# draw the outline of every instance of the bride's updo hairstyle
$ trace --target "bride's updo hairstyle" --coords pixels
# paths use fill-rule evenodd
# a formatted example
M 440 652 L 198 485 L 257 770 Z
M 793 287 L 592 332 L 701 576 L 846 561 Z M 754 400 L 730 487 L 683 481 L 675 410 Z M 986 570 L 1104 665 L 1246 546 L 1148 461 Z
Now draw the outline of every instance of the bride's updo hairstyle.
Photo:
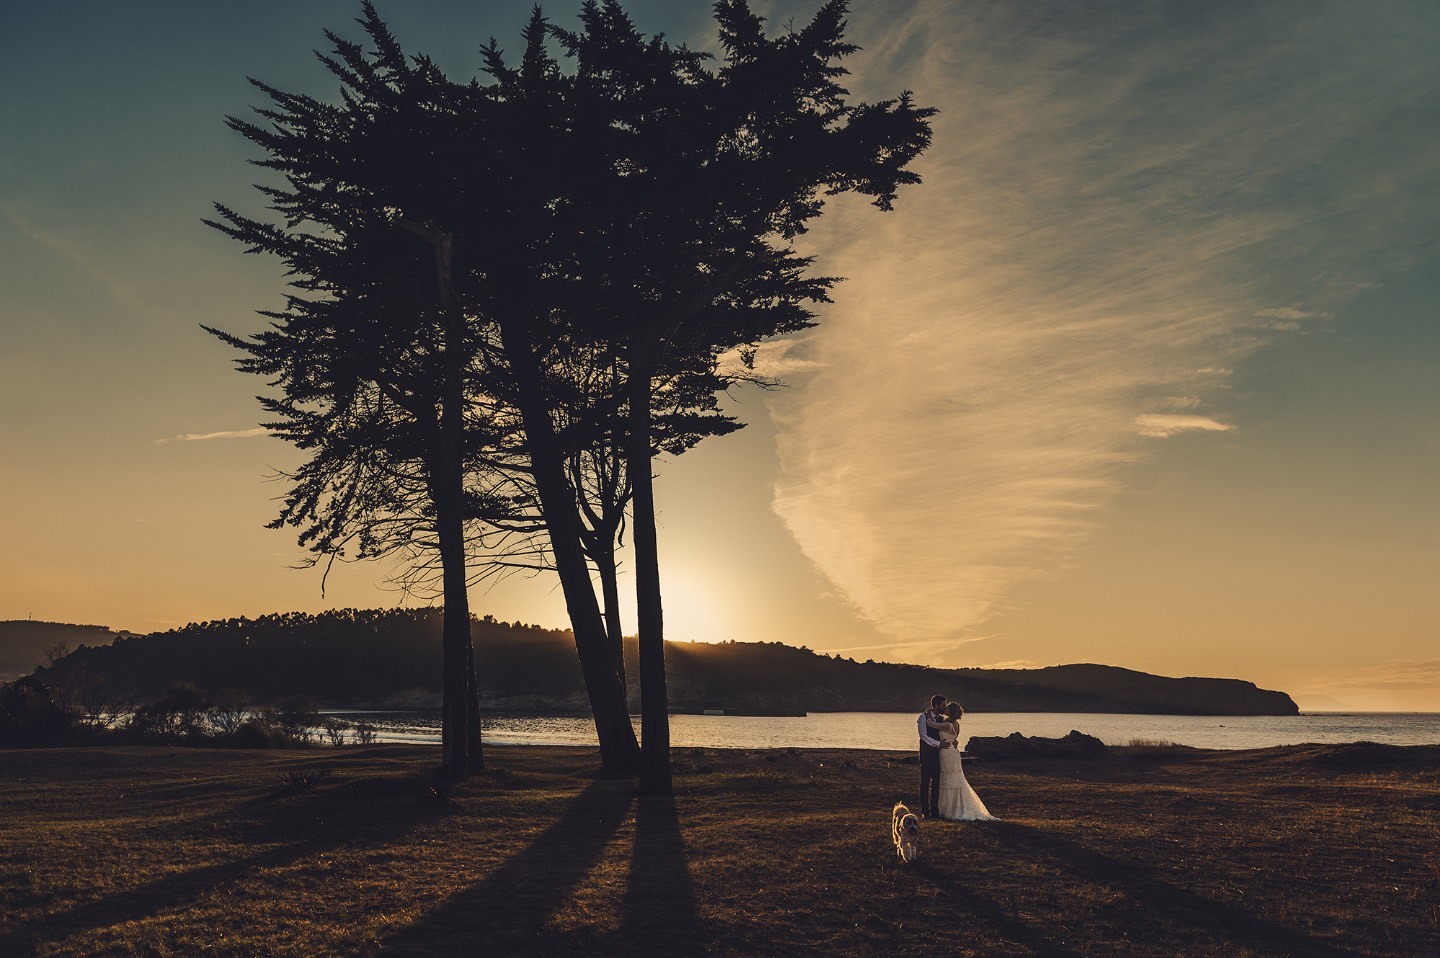
M 946 709 L 946 714 L 949 719 L 957 721 L 962 717 L 964 713 L 962 707 L 956 702 L 951 701 Z

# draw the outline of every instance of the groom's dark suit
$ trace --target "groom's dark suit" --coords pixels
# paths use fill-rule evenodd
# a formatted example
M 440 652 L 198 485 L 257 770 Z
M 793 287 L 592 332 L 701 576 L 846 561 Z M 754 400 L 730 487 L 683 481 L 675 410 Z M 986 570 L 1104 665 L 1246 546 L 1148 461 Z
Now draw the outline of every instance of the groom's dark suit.
M 942 743 L 927 723 L 934 714 L 928 709 L 918 717 L 921 814 L 927 816 L 939 813 L 940 765 L 940 752 Z

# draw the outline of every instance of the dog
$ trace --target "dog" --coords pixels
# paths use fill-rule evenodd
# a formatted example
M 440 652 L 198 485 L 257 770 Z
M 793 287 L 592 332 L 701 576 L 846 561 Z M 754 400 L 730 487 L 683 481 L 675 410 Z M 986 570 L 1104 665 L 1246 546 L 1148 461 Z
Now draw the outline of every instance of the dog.
M 892 837 L 897 854 L 902 861 L 908 863 L 917 856 L 920 833 L 918 816 L 910 812 L 907 806 L 902 803 L 897 803 L 892 810 Z

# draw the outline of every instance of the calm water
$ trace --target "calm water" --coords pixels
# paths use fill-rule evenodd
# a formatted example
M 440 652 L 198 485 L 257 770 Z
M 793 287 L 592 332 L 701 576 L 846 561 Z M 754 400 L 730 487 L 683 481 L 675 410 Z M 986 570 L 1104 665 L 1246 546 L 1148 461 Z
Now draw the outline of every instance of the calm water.
M 1294 744 L 1369 741 L 1391 744 L 1440 744 L 1440 713 L 1363 713 L 1317 712 L 1285 717 L 1212 717 L 1103 714 L 1095 713 L 971 713 L 964 718 L 962 733 L 977 736 L 1007 735 L 1017 731 L 1030 736 L 1058 737 L 1076 729 L 1114 745 L 1125 745 L 1138 738 L 1207 748 L 1242 749 Z M 908 713 L 818 713 L 796 718 L 681 715 L 671 716 L 672 745 L 746 748 L 813 747 L 908 751 L 916 747 L 915 715 Z M 593 746 L 597 743 L 589 716 L 492 716 L 484 719 L 484 740 L 497 744 L 541 744 Z M 331 713 L 350 721 L 366 720 L 377 725 L 379 741 L 439 744 L 439 712 L 341 712 Z

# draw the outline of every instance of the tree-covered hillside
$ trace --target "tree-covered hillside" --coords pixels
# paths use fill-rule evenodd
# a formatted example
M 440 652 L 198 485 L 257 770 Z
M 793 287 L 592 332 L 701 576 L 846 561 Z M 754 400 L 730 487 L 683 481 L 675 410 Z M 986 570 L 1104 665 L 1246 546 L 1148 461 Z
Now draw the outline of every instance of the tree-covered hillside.
M 96 646 L 109 644 L 118 635 L 106 627 L 90 625 L 76 625 L 28 620 L 0 621 L 0 681 L 27 674 L 44 662 L 47 653 L 61 646 L 74 650 L 82 645 Z
M 1079 711 L 1178 714 L 1293 714 L 1298 710 L 1288 696 L 1233 679 L 1169 678 L 1102 665 L 1070 665 L 1032 670 L 938 669 L 911 665 L 857 661 L 776 643 L 674 643 L 667 652 L 672 708 L 798 709 L 807 711 L 910 710 L 938 691 L 977 711 Z M 110 646 L 75 650 L 66 661 L 106 680 L 110 690 L 144 699 L 160 696 L 174 681 L 189 682 L 209 692 L 238 688 L 259 701 L 300 694 L 334 706 L 427 706 L 439 703 L 441 614 L 436 608 L 277 614 L 193 624 L 169 632 L 119 638 Z M 493 708 L 584 710 L 586 700 L 571 633 L 486 618 L 472 620 L 483 705 Z M 626 650 L 632 666 L 636 650 L 631 639 Z
M 1162 677 L 1111 666 L 1080 664 L 1029 670 L 939 669 L 913 665 L 857 661 L 773 643 L 682 644 L 671 648 L 672 704 L 698 702 L 770 708 L 786 707 L 817 711 L 907 710 L 921 706 L 936 691 L 962 703 L 966 709 L 983 712 L 1097 712 L 1173 714 L 1296 714 L 1298 708 L 1286 693 L 1259 689 L 1251 683 L 1232 679 Z

